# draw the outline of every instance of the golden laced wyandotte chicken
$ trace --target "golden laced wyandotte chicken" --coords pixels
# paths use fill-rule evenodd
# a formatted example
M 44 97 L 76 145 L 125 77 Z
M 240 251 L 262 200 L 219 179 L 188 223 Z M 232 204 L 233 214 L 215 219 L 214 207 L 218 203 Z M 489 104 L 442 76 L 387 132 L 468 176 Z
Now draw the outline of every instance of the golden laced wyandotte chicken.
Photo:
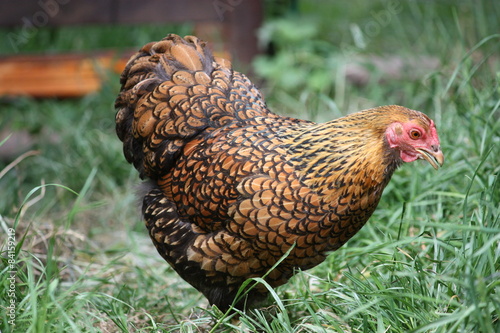
M 288 256 L 264 278 L 273 288 L 282 285 L 299 269 L 305 270 L 321 263 L 329 252 L 339 248 L 359 231 L 374 211 L 394 171 L 403 163 L 425 158 L 436 170 L 444 160 L 434 122 L 423 113 L 394 105 L 372 108 L 321 124 L 277 115 L 268 110 L 260 92 L 245 75 L 233 70 L 229 61 L 215 57 L 202 41 L 193 36 L 181 37 L 171 34 L 161 41 L 147 44 L 131 58 L 121 76 L 122 88 L 116 102 L 116 127 L 118 136 L 123 143 L 125 157 L 151 185 L 143 200 L 143 215 L 152 240 L 158 251 L 180 276 L 205 295 L 209 302 L 224 310 L 229 309 L 242 283 L 251 277 L 262 277 L 289 251 Z M 261 285 L 250 290 L 246 298 L 234 304 L 236 308 L 242 309 L 267 296 L 267 289 Z

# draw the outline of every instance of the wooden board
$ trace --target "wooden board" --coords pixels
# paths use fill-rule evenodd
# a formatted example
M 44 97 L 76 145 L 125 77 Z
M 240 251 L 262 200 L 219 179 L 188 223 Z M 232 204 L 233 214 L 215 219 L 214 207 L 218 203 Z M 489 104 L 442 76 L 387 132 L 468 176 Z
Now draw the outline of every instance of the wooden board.
M 79 97 L 99 90 L 103 81 L 111 70 L 120 74 L 132 52 L 118 56 L 116 52 L 109 52 L 90 54 L 31 55 L 24 55 L 0 58 L 0 96 L 12 96 L 27 95 L 35 97 Z
M 204 1 L 200 0 L 145 0 L 139 1 L 133 0 L 22 0 L 11 1 L 0 1 L 0 26 L 29 26 L 37 28 L 48 26 L 79 25 L 86 24 L 120 24 L 153 23 L 176 23 L 189 21 L 193 22 L 200 21 L 222 21 L 228 13 L 238 9 L 238 7 L 255 6 L 261 1 L 227 0 Z
M 19 0 L 15 1 L 0 1 L 0 27 L 17 27 L 17 29 L 7 34 L 7 38 L 15 45 L 18 40 L 22 41 L 35 35 L 38 29 L 43 29 L 47 27 L 60 27 L 69 25 L 112 24 L 132 25 L 139 24 L 169 24 L 190 23 L 195 25 L 204 24 L 220 25 L 219 31 L 225 44 L 231 45 L 231 53 L 234 59 L 245 64 L 250 63 L 252 57 L 258 53 L 257 42 L 257 30 L 262 23 L 263 9 L 262 0 L 213 0 L 209 1 L 195 0 L 101 0 L 39 0 Z M 23 52 L 22 47 L 13 46 L 14 52 Z M 203 31 L 197 31 L 198 37 L 205 38 Z M 165 31 L 166 34 L 175 31 Z

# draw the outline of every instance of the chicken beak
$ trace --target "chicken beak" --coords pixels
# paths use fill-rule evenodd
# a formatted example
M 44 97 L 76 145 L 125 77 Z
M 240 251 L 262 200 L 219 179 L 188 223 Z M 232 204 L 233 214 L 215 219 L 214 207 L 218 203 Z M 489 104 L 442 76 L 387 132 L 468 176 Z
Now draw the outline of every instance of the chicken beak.
M 424 148 L 419 148 L 415 149 L 420 153 L 419 159 L 424 159 L 429 162 L 432 166 L 436 170 L 443 165 L 444 161 L 444 156 L 440 148 L 439 147 L 436 151 L 432 151 Z

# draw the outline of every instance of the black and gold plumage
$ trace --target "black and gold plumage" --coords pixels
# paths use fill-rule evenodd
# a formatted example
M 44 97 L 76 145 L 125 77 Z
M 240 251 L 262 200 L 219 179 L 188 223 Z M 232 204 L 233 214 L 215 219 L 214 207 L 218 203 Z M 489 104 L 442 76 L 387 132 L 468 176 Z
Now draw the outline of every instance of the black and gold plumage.
M 280 116 L 269 111 L 259 90 L 242 74 L 232 69 L 230 62 L 214 57 L 203 42 L 192 36 L 169 35 L 160 42 L 147 44 L 130 59 L 121 77 L 122 88 L 116 102 L 116 132 L 123 142 L 125 158 L 139 171 L 141 178 L 150 180 L 151 188 L 143 199 L 143 212 L 146 225 L 157 250 L 179 275 L 205 295 L 211 303 L 224 310 L 228 309 L 242 283 L 250 277 L 262 277 L 293 246 L 289 256 L 265 278 L 272 287 L 285 284 L 298 268 L 308 269 L 322 262 L 329 251 L 337 250 L 362 227 L 376 208 L 384 188 L 399 164 L 425 158 L 436 168 L 444 163 L 434 122 L 422 113 L 399 106 L 386 106 L 363 111 L 322 124 Z M 255 288 L 248 294 L 248 304 L 266 295 L 266 288 Z M 242 308 L 244 301 L 235 306 Z

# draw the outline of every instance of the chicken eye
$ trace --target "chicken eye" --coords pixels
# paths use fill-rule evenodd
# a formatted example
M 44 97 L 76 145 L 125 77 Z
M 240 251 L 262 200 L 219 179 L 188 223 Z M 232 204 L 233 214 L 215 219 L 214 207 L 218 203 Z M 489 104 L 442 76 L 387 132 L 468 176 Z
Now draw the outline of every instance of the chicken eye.
M 420 138 L 421 136 L 421 132 L 419 130 L 413 129 L 412 129 L 409 134 L 411 139 L 414 139 L 415 140 Z

